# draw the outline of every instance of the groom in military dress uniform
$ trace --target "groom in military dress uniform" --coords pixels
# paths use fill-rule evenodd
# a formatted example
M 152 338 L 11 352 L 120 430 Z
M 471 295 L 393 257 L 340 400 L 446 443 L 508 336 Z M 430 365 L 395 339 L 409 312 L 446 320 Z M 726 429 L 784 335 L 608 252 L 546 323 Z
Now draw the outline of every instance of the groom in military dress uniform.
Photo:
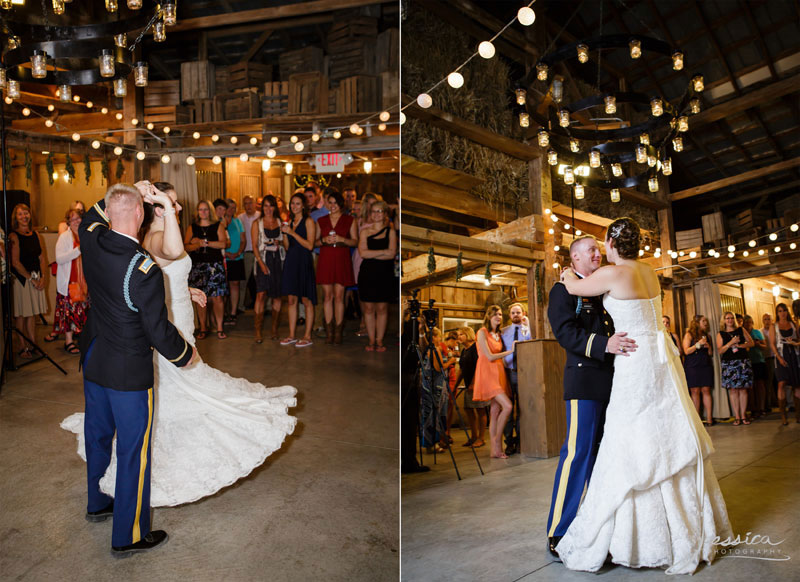
M 153 348 L 180 368 L 194 361 L 196 351 L 168 320 L 163 277 L 159 267 L 140 245 L 136 237 L 143 218 L 142 188 L 145 195 L 149 194 L 150 183 L 140 183 L 137 187 L 121 184 L 111 186 L 103 200 L 94 205 L 85 215 L 79 230 L 83 267 L 91 300 L 87 323 L 80 339 L 84 379 L 85 405 L 84 429 L 87 464 L 88 494 L 87 521 L 103 521 L 113 515 L 112 554 L 121 557 L 151 549 L 167 540 L 166 531 L 150 531 L 150 463 L 154 401 Z M 116 432 L 117 469 L 114 499 L 101 492 L 99 483 L 111 460 L 112 442 Z
M 560 282 L 554 285 L 549 296 L 548 317 L 555 337 L 568 354 L 564 374 L 564 398 L 566 407 L 567 435 L 560 452 L 560 458 L 555 477 L 551 506 L 547 526 L 549 551 L 557 558 L 556 546 L 576 515 L 584 489 L 590 479 L 602 433 L 606 408 L 611 392 L 614 355 L 626 355 L 636 349 L 636 344 L 623 333 L 615 333 L 612 319 L 603 308 L 602 297 L 581 297 L 570 295 Z M 602 256 L 596 240 L 590 236 L 575 238 L 569 248 L 573 270 L 582 278 L 590 275 L 601 266 Z

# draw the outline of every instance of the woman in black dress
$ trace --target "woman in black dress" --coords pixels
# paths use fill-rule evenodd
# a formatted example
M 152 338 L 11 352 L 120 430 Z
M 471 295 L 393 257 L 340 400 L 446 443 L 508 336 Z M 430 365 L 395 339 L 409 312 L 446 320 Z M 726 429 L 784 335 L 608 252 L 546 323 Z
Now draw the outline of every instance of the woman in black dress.
M 279 343 L 284 346 L 295 344 L 299 348 L 312 345 L 311 334 L 314 321 L 314 307 L 317 301 L 316 292 L 316 284 L 312 253 L 316 236 L 316 228 L 314 220 L 309 217 L 305 204 L 305 200 L 301 194 L 294 194 L 289 201 L 290 221 L 282 225 L 283 245 L 286 251 L 281 283 L 281 295 L 288 295 L 289 335 Z M 298 298 L 302 299 L 305 310 L 305 330 L 303 338 L 299 341 L 295 338 Z
M 752 367 L 747 350 L 755 345 L 747 331 L 737 326 L 735 316 L 732 312 L 726 312 L 723 318 L 722 329 L 717 333 L 716 341 L 721 360 L 722 374 L 721 383 L 722 387 L 728 390 L 735 419 L 732 425 L 737 426 L 741 424 L 749 425 L 751 421 L 746 418 L 747 398 L 747 388 L 751 387 L 753 383 Z
M 385 202 L 379 201 L 373 204 L 370 211 L 370 223 L 360 231 L 358 249 L 363 261 L 360 267 L 358 279 L 359 296 L 365 307 L 365 319 L 369 340 L 365 350 L 383 352 L 387 349 L 383 342 L 388 320 L 388 302 L 396 299 L 397 289 L 394 284 L 394 260 L 397 249 L 396 233 L 388 219 L 388 208 Z
M 283 258 L 286 252 L 283 246 L 283 234 L 281 230 L 281 222 L 277 200 L 273 195 L 268 195 L 263 198 L 261 208 L 261 218 L 253 223 L 251 231 L 251 239 L 254 245 L 256 263 L 255 268 L 255 278 L 257 291 L 254 308 L 255 316 L 255 343 L 262 343 L 262 337 L 261 330 L 267 297 L 271 298 L 272 317 L 271 340 L 278 340 L 278 328 L 281 305 L 281 282 L 283 266 Z
M 800 370 L 800 358 L 797 353 L 800 345 L 800 334 L 789 313 L 788 307 L 783 302 L 776 306 L 776 323 L 769 331 L 769 340 L 772 351 L 775 355 L 775 377 L 778 383 L 777 393 L 782 423 L 785 427 L 788 423 L 786 412 L 786 390 L 794 388 L 796 421 L 800 424 Z
M 228 293 L 226 274 L 223 259 L 223 250 L 229 246 L 227 231 L 222 221 L 212 222 L 211 217 L 214 216 L 210 203 L 204 200 L 197 204 L 197 220 L 187 228 L 184 239 L 184 248 L 193 261 L 188 281 L 189 286 L 202 290 L 211 304 L 216 322 L 218 339 L 223 339 L 227 337 L 223 329 L 224 307 L 224 298 Z M 197 334 L 197 340 L 207 337 L 207 306 L 197 306 L 200 331 Z
M 709 321 L 704 315 L 695 315 L 683 339 L 683 351 L 685 355 L 684 365 L 687 382 L 695 407 L 700 417 L 700 400 L 701 392 L 706 419 L 703 423 L 709 426 L 713 425 L 712 414 L 712 404 L 711 387 L 714 382 L 714 370 L 711 358 L 712 350 L 709 333 Z

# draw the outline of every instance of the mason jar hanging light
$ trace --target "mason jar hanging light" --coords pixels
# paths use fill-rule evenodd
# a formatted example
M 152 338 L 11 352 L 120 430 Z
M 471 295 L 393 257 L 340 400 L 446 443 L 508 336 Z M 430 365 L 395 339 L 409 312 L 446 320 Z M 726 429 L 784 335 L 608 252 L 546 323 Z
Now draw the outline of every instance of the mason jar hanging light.
M 684 65 L 684 57 L 683 53 L 679 51 L 675 51 L 672 55 L 673 69 L 677 71 L 682 70 Z
M 133 70 L 134 74 L 134 82 L 135 86 L 139 87 L 143 87 L 147 86 L 148 82 L 148 63 L 144 61 L 139 61 L 134 64 Z
M 647 162 L 647 153 L 646 148 L 643 144 L 638 144 L 635 149 L 635 158 L 637 163 L 643 164 Z
M 657 178 L 658 177 L 654 176 L 648 179 L 648 187 L 650 192 L 657 192 L 659 187 Z
M 690 100 L 689 103 L 690 110 L 692 114 L 696 114 L 700 112 L 701 108 L 700 99 L 695 97 Z
M 177 19 L 176 0 L 167 0 L 161 5 L 162 13 L 162 17 L 165 25 L 170 26 L 176 25 Z
M 519 87 L 515 89 L 516 99 L 516 103 L 519 105 L 526 105 L 527 94 L 524 88 Z
M 575 184 L 574 193 L 576 199 L 580 200 L 584 199 L 584 186 L 581 184 Z
M 570 151 L 574 153 L 578 153 L 580 150 L 580 144 L 579 140 L 573 138 L 571 139 L 570 140 Z
M 156 42 L 163 42 L 166 40 L 166 36 L 165 25 L 163 21 L 159 20 L 154 23 L 153 28 L 153 40 Z
M 537 78 L 540 81 L 546 81 L 548 76 L 548 65 L 541 63 L 536 64 Z
M 605 113 L 610 115 L 616 113 L 617 109 L 616 108 L 616 97 L 613 95 L 608 95 L 604 97 L 605 109 Z
M 600 152 L 595 150 L 591 150 L 589 156 L 589 160 L 590 160 L 589 164 L 591 168 L 596 168 L 600 167 L 601 163 L 601 159 Z
M 115 97 L 125 97 L 127 94 L 127 84 L 125 78 L 118 78 L 113 81 L 114 91 Z
M 114 76 L 115 72 L 114 54 L 112 50 L 108 49 L 103 49 L 100 54 L 99 63 L 100 74 L 102 77 L 109 78 Z
M 20 89 L 19 82 L 13 79 L 7 79 L 7 97 L 13 100 L 20 98 Z
M 105 0 L 105 4 L 106 8 L 109 13 L 116 13 L 118 9 L 118 0 Z
M 663 113 L 663 102 L 661 98 L 657 97 L 653 97 L 650 101 L 651 108 L 651 112 L 654 117 L 660 117 Z
M 639 140 L 641 144 L 645 145 L 649 145 L 650 143 L 649 134 L 645 133 L 643 133 L 639 136 Z
M 691 80 L 693 90 L 698 93 L 704 91 L 704 81 L 702 75 L 695 75 Z
M 30 58 L 31 66 L 31 76 L 38 79 L 45 78 L 47 74 L 46 63 L 47 55 L 45 51 L 39 50 L 33 50 Z
M 642 53 L 641 48 L 641 41 L 638 39 L 632 39 L 629 43 L 630 55 L 632 59 L 636 59 L 640 58 Z
M 681 116 L 678 118 L 677 127 L 679 132 L 687 132 L 689 128 L 688 117 L 686 116 Z
M 622 168 L 620 163 L 614 163 L 611 165 L 612 173 L 615 177 L 621 177 L 623 173 Z
M 666 176 L 668 176 L 672 174 L 672 167 L 671 158 L 667 157 L 667 158 L 662 159 L 661 163 L 662 165 L 662 173 Z
M 558 110 L 559 124 L 560 126 L 565 128 L 569 127 L 570 123 L 569 111 L 565 109 Z
M 672 142 L 673 148 L 675 152 L 679 152 L 683 151 L 683 141 L 682 137 L 678 136 L 677 136 L 672 139 Z
M 542 129 L 538 133 L 538 143 L 540 147 L 547 147 L 549 144 L 549 135 L 546 130 Z
M 528 113 L 526 112 L 520 112 L 519 115 L 519 125 L 524 128 L 525 128 L 529 127 L 530 123 L 530 117 Z
M 564 171 L 564 182 L 568 185 L 572 185 L 575 181 L 574 172 L 571 166 L 567 166 Z
M 578 59 L 580 63 L 584 63 L 588 62 L 589 58 L 588 53 L 588 46 L 584 44 L 579 44 L 577 47 L 577 53 Z
M 620 201 L 620 190 L 616 188 L 612 189 L 611 188 L 610 195 L 611 200 L 614 204 Z
M 61 102 L 72 102 L 72 93 L 70 85 L 61 85 L 59 88 L 59 98 Z
M 547 157 L 549 165 L 554 166 L 558 165 L 558 156 L 556 151 L 552 149 L 550 149 L 547 153 Z

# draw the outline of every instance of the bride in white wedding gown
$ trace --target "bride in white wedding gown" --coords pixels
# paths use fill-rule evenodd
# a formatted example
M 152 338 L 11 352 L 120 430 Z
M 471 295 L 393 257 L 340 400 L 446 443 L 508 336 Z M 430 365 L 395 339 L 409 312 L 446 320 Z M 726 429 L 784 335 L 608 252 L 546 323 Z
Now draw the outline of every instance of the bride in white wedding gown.
M 200 361 L 187 368 L 177 368 L 156 353 L 154 366 L 156 404 L 153 429 L 151 482 L 151 507 L 172 506 L 192 502 L 216 492 L 249 474 L 283 443 L 286 436 L 294 430 L 296 419 L 288 414 L 288 408 L 295 406 L 296 389 L 291 386 L 268 388 L 264 385 L 233 377 Z M 166 217 L 157 215 L 143 245 L 161 266 L 164 277 L 169 318 L 188 342 L 194 346 L 194 315 L 187 281 L 192 259 L 182 251 L 182 242 L 174 213 L 168 211 Z M 60 426 L 78 435 L 78 455 L 85 460 L 83 425 L 84 413 L 76 413 L 65 419 Z M 116 451 L 100 484 L 103 492 L 113 497 L 116 472 Z M 166 195 L 159 191 L 145 198 L 180 210 L 173 190 Z M 179 246 L 174 242 L 173 229 L 177 232 Z M 175 260 L 164 259 L 164 255 L 179 257 Z
M 570 570 L 598 571 L 610 554 L 612 562 L 631 567 L 665 567 L 667 574 L 694 573 L 700 561 L 713 561 L 715 538 L 733 537 L 724 500 L 708 456 L 715 450 L 690 399 L 679 356 L 662 323 L 660 287 L 654 270 L 638 261 L 639 227 L 632 218 L 622 218 L 609 225 L 605 248 L 610 264 L 581 281 L 569 270 L 562 277 L 570 294 L 585 296 L 604 295 L 604 305 L 618 329 L 624 329 L 639 346 L 629 357 L 615 359 L 613 383 L 602 437 L 592 476 L 577 515 L 555 550 Z

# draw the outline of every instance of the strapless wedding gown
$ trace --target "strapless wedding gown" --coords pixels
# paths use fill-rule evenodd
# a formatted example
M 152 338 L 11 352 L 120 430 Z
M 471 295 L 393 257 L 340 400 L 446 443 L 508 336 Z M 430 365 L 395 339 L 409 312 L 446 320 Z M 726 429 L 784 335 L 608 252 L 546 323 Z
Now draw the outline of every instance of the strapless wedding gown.
M 715 554 L 714 541 L 718 535 L 721 540 L 732 535 L 724 500 L 708 456 L 715 450 L 690 399 L 678 352 L 663 326 L 660 298 L 637 300 L 619 300 L 606 295 L 603 305 L 613 318 L 616 329 L 626 331 L 638 344 L 637 350 L 628 357 L 616 357 L 612 389 L 601 442 L 590 482 L 577 515 L 556 549 L 567 568 L 593 572 L 601 568 L 610 553 L 613 563 L 631 567 L 667 567 L 666 574 L 693 573 L 701 561 L 711 562 Z
M 194 501 L 212 494 L 246 476 L 279 447 L 295 427 L 296 419 L 288 414 L 288 408 L 295 406 L 296 389 L 291 386 L 268 388 L 264 385 L 233 377 L 206 364 L 201 360 L 184 369 L 178 368 L 156 353 L 154 358 L 156 403 L 153 430 L 151 484 L 151 507 L 173 506 Z M 192 259 L 185 255 L 163 269 L 169 318 L 188 342 L 194 346 L 194 316 L 187 281 Z M 76 413 L 65 419 L 60 426 L 77 434 L 79 455 L 85 460 L 85 447 L 83 429 L 84 413 Z M 116 472 L 116 452 L 100 484 L 102 492 L 113 496 Z

